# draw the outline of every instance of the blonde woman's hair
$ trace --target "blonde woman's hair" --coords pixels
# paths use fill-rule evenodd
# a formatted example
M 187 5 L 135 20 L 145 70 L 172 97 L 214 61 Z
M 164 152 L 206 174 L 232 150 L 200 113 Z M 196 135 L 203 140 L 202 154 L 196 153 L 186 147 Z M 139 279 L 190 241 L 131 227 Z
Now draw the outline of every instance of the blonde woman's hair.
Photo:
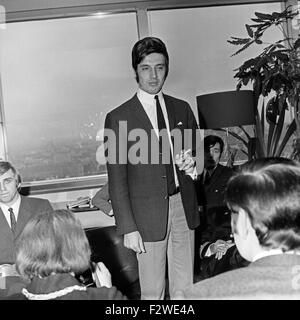
M 64 210 L 56 210 L 37 215 L 26 225 L 17 243 L 17 250 L 16 265 L 17 269 L 22 276 L 28 278 L 35 276 L 46 277 L 54 273 L 66 273 L 73 272 L 77 274 L 84 272 L 89 267 L 91 252 L 88 240 L 80 223 L 71 212 Z

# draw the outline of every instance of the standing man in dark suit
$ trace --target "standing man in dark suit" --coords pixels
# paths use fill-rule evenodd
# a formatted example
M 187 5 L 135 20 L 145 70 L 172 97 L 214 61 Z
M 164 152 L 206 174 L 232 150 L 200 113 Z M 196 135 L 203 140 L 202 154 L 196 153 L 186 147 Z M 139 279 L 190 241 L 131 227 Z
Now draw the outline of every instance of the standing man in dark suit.
M 0 264 L 15 264 L 15 243 L 27 223 L 35 214 L 45 212 L 52 209 L 52 208 L 48 200 L 28 197 L 25 197 L 19 194 L 18 190 L 21 180 L 19 175 L 11 163 L 4 161 L 0 161 Z
M 137 252 L 142 299 L 163 299 L 165 292 L 165 282 L 166 262 L 168 256 L 168 268 L 169 290 L 171 299 L 177 290 L 191 284 L 193 280 L 194 238 L 194 230 L 199 224 L 199 219 L 194 181 L 195 175 L 195 163 L 192 157 L 195 155 L 194 141 L 190 144 L 191 148 L 175 148 L 180 144 L 170 132 L 175 129 L 181 134 L 191 133 L 191 141 L 197 129 L 197 124 L 193 113 L 188 103 L 162 93 L 162 88 L 169 71 L 169 57 L 165 45 L 160 39 L 152 37 L 146 37 L 135 44 L 132 51 L 132 65 L 135 72 L 138 85 L 138 91 L 131 99 L 107 114 L 105 125 L 107 163 L 109 182 L 109 192 L 116 221 L 118 234 L 124 235 L 124 246 Z M 138 142 L 132 138 L 136 133 L 140 134 L 140 148 L 136 152 L 137 162 L 131 154 Z M 108 133 L 112 133 L 116 134 L 116 139 L 109 139 Z M 164 161 L 163 156 L 169 156 L 168 161 Z M 116 158 L 108 156 L 115 152 Z M 170 153 L 177 155 L 170 157 Z M 159 159 L 154 159 L 157 154 Z
M 229 180 L 225 196 L 226 201 L 231 211 L 232 223 L 232 228 L 236 245 L 241 255 L 250 262 L 249 266 L 229 271 L 208 279 L 201 281 L 180 293 L 176 298 L 199 299 L 300 299 L 300 175 L 299 165 L 291 161 L 289 165 L 285 159 L 283 163 L 271 164 L 278 160 L 271 158 L 269 166 L 266 161 L 262 168 L 260 159 L 244 167 L 241 172 Z
M 221 165 L 220 161 L 224 148 L 224 142 L 219 136 L 213 135 L 209 135 L 204 138 L 204 170 L 197 181 L 197 191 L 201 220 L 201 230 L 197 230 L 196 238 L 200 237 L 200 270 L 195 270 L 200 272 L 200 279 L 210 277 L 237 267 L 241 266 L 244 260 L 239 254 L 234 244 L 231 226 L 231 220 L 229 212 L 224 199 L 224 196 L 227 183 L 233 172 L 231 168 Z

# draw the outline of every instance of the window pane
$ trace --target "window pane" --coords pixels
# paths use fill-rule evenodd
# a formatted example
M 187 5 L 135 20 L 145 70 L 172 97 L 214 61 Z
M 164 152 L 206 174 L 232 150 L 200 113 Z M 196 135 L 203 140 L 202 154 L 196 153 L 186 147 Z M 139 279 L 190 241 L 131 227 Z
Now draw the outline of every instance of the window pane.
M 24 181 L 86 176 L 105 172 L 105 166 L 99 166 L 95 156 L 99 146 L 106 112 L 126 100 L 129 93 L 135 90 L 134 74 L 131 69 L 130 51 L 138 38 L 135 12 L 121 14 L 13 23 L 7 24 L 3 37 L 1 68 L 9 158 L 20 170 Z M 102 156 L 100 151 L 97 156 Z
M 209 93 L 231 90 L 235 90 L 237 82 L 234 78 L 235 70 L 245 61 L 261 52 L 261 46 L 252 46 L 239 55 L 231 56 L 239 47 L 227 43 L 231 36 L 242 37 L 247 37 L 245 23 L 251 23 L 250 19 L 254 17 L 254 12 L 270 12 L 282 10 L 280 3 L 240 5 L 168 10 L 149 11 L 149 15 L 152 35 L 159 37 L 166 43 L 170 58 L 170 71 L 164 88 L 166 92 L 188 101 L 196 114 L 196 96 Z M 265 41 L 272 42 L 281 39 L 281 33 L 276 28 L 266 34 Z M 237 155 L 237 160 L 247 159 L 240 151 Z M 228 136 L 232 144 L 236 144 L 237 140 Z M 250 84 L 242 89 L 253 89 Z M 241 135 L 241 129 L 232 129 Z M 223 135 L 219 132 L 214 132 L 218 135 Z M 242 148 L 241 143 L 237 145 Z

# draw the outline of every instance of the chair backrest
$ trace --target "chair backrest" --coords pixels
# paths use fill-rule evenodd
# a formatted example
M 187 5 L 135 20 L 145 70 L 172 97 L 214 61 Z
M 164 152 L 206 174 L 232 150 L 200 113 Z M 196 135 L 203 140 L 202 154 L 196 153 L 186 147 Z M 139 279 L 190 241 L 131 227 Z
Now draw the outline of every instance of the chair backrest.
M 116 234 L 116 226 L 109 226 L 102 228 L 95 228 L 85 229 L 85 231 L 91 247 L 92 255 L 91 260 L 94 262 L 103 262 L 111 273 L 112 279 L 112 284 L 115 286 L 130 299 L 140 299 L 140 289 L 138 271 L 138 264 L 135 252 L 124 247 L 123 242 L 123 237 Z

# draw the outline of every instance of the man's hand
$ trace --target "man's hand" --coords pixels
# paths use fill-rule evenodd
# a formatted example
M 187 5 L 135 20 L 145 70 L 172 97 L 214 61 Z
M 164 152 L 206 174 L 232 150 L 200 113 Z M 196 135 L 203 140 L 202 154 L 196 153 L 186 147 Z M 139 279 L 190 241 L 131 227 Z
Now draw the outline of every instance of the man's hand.
M 124 234 L 124 246 L 129 249 L 131 249 L 137 253 L 144 253 L 146 252 L 144 246 L 142 238 L 139 232 L 137 231 L 132 232 L 127 234 Z
M 219 260 L 221 259 L 223 255 L 225 255 L 228 249 L 233 245 L 231 241 L 229 242 L 224 241 L 219 239 L 214 243 L 210 245 L 210 250 L 212 255 L 215 254 L 215 258 Z
M 183 150 L 182 149 L 179 155 L 178 153 L 175 157 L 175 162 L 179 169 L 179 170 L 183 171 L 181 170 L 185 171 L 186 174 L 193 174 L 195 165 L 195 161 L 193 159 L 191 155 L 191 151 L 189 148 L 187 151 Z

